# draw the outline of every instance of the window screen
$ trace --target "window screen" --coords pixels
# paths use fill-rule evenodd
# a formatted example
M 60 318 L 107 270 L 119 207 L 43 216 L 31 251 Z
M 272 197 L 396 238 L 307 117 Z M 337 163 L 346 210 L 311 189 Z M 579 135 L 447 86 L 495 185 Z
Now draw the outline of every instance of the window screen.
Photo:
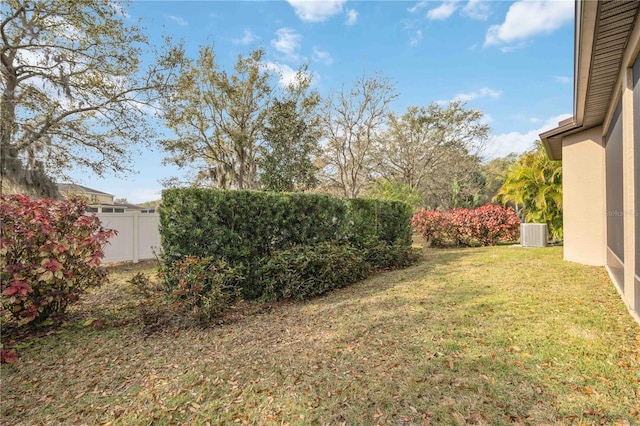
M 619 101 L 612 123 L 606 137 L 606 185 L 607 229 L 607 244 L 610 250 L 624 263 L 624 223 L 623 188 L 622 126 L 621 105 Z

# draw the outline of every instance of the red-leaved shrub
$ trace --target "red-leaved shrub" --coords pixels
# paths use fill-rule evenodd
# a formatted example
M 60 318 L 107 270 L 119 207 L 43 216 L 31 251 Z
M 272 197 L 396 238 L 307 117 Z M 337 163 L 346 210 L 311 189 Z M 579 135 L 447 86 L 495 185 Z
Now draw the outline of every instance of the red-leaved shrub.
M 8 312 L 21 323 L 38 323 L 59 318 L 69 304 L 76 301 L 86 288 L 99 285 L 107 281 L 107 275 L 100 265 L 103 254 L 102 247 L 116 231 L 103 229 L 97 216 L 84 215 L 87 209 L 85 201 L 75 200 L 56 201 L 49 199 L 33 200 L 24 195 L 0 195 L 0 314 Z
M 458 246 L 489 246 L 494 245 L 501 241 L 515 241 L 518 237 L 520 221 L 511 207 L 505 209 L 497 205 L 488 204 L 472 210 L 461 208 L 444 212 L 436 211 L 421 211 L 413 216 L 412 225 L 426 240 L 432 246 L 441 247 L 449 245 Z
M 17 355 L 15 351 L 13 350 L 0 350 L 0 363 L 12 363 L 17 361 Z
M 412 225 L 415 230 L 423 236 L 429 245 L 440 247 L 445 245 L 449 241 L 455 240 L 455 232 L 453 232 L 455 228 L 451 216 L 445 212 L 422 210 L 415 214 L 412 219 Z

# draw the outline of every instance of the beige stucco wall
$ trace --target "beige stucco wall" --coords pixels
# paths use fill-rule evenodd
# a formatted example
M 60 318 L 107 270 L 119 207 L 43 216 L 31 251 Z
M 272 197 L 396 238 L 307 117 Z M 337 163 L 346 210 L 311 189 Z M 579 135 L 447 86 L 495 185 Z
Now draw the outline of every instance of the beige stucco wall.
M 76 197 L 84 199 L 90 204 L 114 204 L 114 200 L 113 196 L 106 194 L 99 194 L 87 192 L 62 192 L 63 197 Z
M 638 257 L 636 250 L 636 238 L 638 238 L 638 231 L 635 227 L 635 199 L 638 190 L 635 186 L 635 156 L 636 156 L 634 139 L 635 127 L 639 125 L 637 113 L 634 109 L 633 88 L 633 73 L 631 68 L 627 68 L 623 72 L 621 80 L 622 90 L 623 144 L 623 186 L 621 190 L 623 194 L 624 228 L 624 285 L 623 298 L 631 312 L 640 313 L 640 298 L 636 297 L 637 290 L 635 283 L 635 263 Z M 636 46 L 640 48 L 640 33 L 636 31 Z M 640 29 L 640 19 L 636 28 Z M 633 46 L 628 46 L 629 50 Z
M 108 195 L 96 194 L 95 193 L 98 204 L 99 203 L 108 204 L 113 204 L 114 202 L 113 196 Z
M 605 153 L 602 137 L 602 127 L 600 126 L 564 138 L 562 146 L 563 188 L 564 259 L 590 265 L 606 265 L 606 221 L 605 176 Z

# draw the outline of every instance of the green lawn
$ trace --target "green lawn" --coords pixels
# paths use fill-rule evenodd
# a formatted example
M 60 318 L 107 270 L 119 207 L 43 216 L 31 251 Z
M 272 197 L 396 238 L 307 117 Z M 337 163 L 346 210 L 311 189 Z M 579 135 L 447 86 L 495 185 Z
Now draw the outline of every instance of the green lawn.
M 112 283 L 90 294 L 72 313 L 73 320 L 61 329 L 24 339 L 18 345 L 19 361 L 1 366 L 1 423 L 16 425 L 61 424 L 167 425 L 226 424 L 384 424 L 388 425 L 611 424 L 640 424 L 640 326 L 630 317 L 603 269 L 563 262 L 561 248 L 527 249 L 502 246 L 489 248 L 437 250 L 425 249 L 419 263 L 407 269 L 383 273 L 345 289 L 302 303 L 263 304 L 243 303 L 233 308 L 221 323 L 207 328 L 172 325 L 166 318 L 163 327 L 148 318 L 164 317 L 145 306 L 125 281 L 140 269 L 153 274 L 153 265 L 121 267 L 111 271 Z

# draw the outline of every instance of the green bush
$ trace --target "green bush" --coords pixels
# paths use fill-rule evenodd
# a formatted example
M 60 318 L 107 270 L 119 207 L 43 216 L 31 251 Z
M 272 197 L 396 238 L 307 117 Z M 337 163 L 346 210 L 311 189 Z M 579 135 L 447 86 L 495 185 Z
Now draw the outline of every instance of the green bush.
M 371 268 L 376 270 L 393 269 L 407 267 L 414 263 L 417 259 L 416 253 L 408 246 L 398 243 L 391 245 L 381 242 L 377 242 L 369 245 L 362 250 L 365 261 L 369 264 Z
M 407 251 L 411 244 L 410 207 L 403 202 L 361 199 L 345 200 L 317 194 L 289 193 L 274 193 L 251 191 L 224 191 L 208 189 L 188 188 L 163 191 L 162 209 L 160 213 L 160 230 L 162 242 L 164 268 L 169 270 L 175 262 L 183 261 L 186 256 L 217 259 L 242 272 L 243 279 L 237 282 L 237 288 L 243 298 L 256 298 L 262 296 L 266 285 L 270 285 L 263 275 L 265 265 L 274 260 L 318 271 L 322 270 L 322 261 L 315 258 L 325 252 L 331 260 L 338 247 L 344 245 L 347 266 L 361 264 L 352 258 L 349 250 L 360 249 L 359 257 L 367 256 L 370 269 L 397 267 L 407 262 Z M 309 267 L 301 260 L 283 260 L 282 256 L 292 255 L 289 251 L 313 258 Z M 341 282 L 340 271 L 333 277 L 325 271 L 320 278 L 329 277 L 328 287 Z M 301 297 L 316 292 L 302 285 Z M 284 284 L 273 284 L 272 288 L 279 288 Z M 272 293 L 268 297 L 284 297 Z M 306 276 L 306 269 L 301 272 L 301 276 Z
M 221 259 L 231 265 L 243 267 L 246 279 L 242 283 L 243 297 L 259 297 L 261 292 L 257 272 L 259 268 L 274 252 L 287 249 L 297 245 L 312 245 L 336 239 L 338 230 L 343 228 L 346 207 L 341 200 L 318 194 L 271 193 L 252 191 L 225 191 L 192 188 L 188 189 L 173 189 L 163 191 L 163 208 L 160 213 L 160 229 L 163 251 L 163 260 L 167 265 L 188 255 Z
M 322 243 L 315 246 L 299 246 L 275 253 L 260 270 L 263 282 L 264 296 L 269 299 L 303 299 L 322 294 L 333 289 L 343 287 L 366 277 L 370 269 L 360 250 L 347 245 L 340 245 L 333 243 Z
M 410 206 L 404 202 L 373 199 L 358 198 L 346 200 L 348 214 L 347 219 L 346 236 L 349 242 L 358 247 L 364 247 L 381 241 L 389 245 L 399 244 L 407 247 L 411 245 L 411 223 L 412 212 Z
M 242 271 L 238 268 L 231 267 L 226 262 L 209 257 L 186 256 L 184 259 L 178 260 L 170 264 L 160 265 L 160 275 L 164 282 L 166 290 L 169 296 L 177 301 L 180 306 L 191 314 L 194 319 L 200 322 L 208 322 L 222 314 L 232 301 L 238 297 L 240 289 L 238 284 L 243 280 Z

